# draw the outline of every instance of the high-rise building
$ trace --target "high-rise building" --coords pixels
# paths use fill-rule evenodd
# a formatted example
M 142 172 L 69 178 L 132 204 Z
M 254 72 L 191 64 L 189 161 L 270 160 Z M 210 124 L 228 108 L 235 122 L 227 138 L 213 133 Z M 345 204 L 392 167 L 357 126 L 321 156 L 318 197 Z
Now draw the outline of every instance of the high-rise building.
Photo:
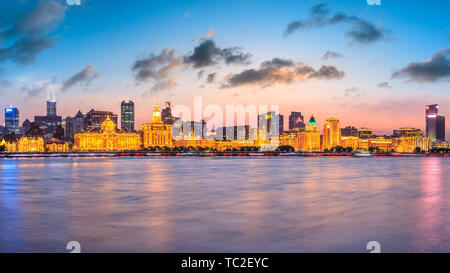
M 74 117 L 66 117 L 65 122 L 65 138 L 69 140 L 73 140 L 74 139 L 74 135 L 83 131 L 83 125 L 84 117 L 80 110 Z
M 130 100 L 129 102 L 123 101 L 121 103 L 121 128 L 123 131 L 130 132 L 134 131 L 134 124 L 135 112 L 134 105 L 133 101 Z
M 172 116 L 171 109 L 171 104 L 170 102 L 166 102 L 165 104 L 165 108 L 161 110 L 161 116 L 163 123 L 169 125 L 173 125 L 176 120 L 177 120 L 176 118 Z
M 47 116 L 56 116 L 56 101 L 54 100 L 48 100 L 47 103 Z
M 44 134 L 44 139 L 48 139 L 52 138 L 56 131 L 57 126 L 62 124 L 62 117 L 56 115 L 56 102 L 53 98 L 49 98 L 46 103 L 46 115 L 44 116 L 35 116 L 34 118 L 34 122 L 37 122 L 42 130 Z
M 117 127 L 117 122 L 118 118 L 117 115 L 112 112 L 108 111 L 97 111 L 93 109 L 92 108 L 89 112 L 84 115 L 83 127 L 83 131 L 87 132 L 92 131 L 97 131 L 101 129 L 101 124 L 109 118 Z
M 11 106 L 6 108 L 5 109 L 5 119 L 4 134 L 14 134 L 18 135 L 20 133 L 19 120 L 19 110 L 16 108 Z
M 304 118 L 301 112 L 291 112 L 291 114 L 289 116 L 289 130 L 300 129 L 304 129 L 305 127 Z
M 339 145 L 340 145 L 341 131 L 340 125 L 339 118 L 331 116 L 327 118 L 324 125 L 323 134 L 323 149 L 330 149 Z
M 26 133 L 30 128 L 31 123 L 27 118 L 22 124 L 22 134 L 25 135 Z
M 283 122 L 284 124 L 284 116 L 280 114 L 278 114 L 274 111 L 273 111 L 262 114 L 261 113 L 258 117 L 258 129 L 261 139 L 265 139 L 267 140 L 272 138 L 273 137 L 279 137 L 280 133 L 284 130 Z
M 426 136 L 432 139 L 433 140 L 445 140 L 445 116 L 439 114 L 439 108 L 438 104 L 434 104 L 430 105 L 426 105 L 425 107 L 426 113 Z

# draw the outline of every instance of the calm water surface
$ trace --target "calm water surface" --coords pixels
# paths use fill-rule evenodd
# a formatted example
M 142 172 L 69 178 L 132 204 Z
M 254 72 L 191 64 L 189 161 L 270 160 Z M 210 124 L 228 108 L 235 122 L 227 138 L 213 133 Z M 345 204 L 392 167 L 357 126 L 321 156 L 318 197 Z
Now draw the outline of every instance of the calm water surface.
M 0 159 L 0 252 L 65 252 L 66 243 L 74 240 L 81 243 L 83 252 L 349 252 L 368 252 L 365 248 L 368 241 L 379 240 L 383 252 L 450 252 L 450 160 L 445 158 L 304 158 L 300 157 L 280 158 L 76 158 Z

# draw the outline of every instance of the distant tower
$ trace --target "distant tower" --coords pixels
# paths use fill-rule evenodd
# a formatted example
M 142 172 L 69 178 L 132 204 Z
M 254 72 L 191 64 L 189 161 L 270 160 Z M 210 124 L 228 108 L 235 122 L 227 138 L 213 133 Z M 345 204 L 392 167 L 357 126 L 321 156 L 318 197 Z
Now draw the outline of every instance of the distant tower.
M 133 101 L 129 100 L 128 102 L 124 101 L 121 102 L 121 129 L 127 132 L 135 131 L 134 130 L 134 122 L 135 114 L 134 105 Z
M 16 108 L 11 106 L 6 108 L 5 109 L 5 132 L 6 134 L 10 134 L 15 133 L 13 134 L 18 134 L 20 133 L 19 120 L 19 110 Z
M 341 133 L 339 118 L 331 116 L 326 119 L 323 131 L 323 148 L 326 149 L 330 149 L 336 146 L 340 145 Z
M 438 112 L 439 107 L 438 104 L 433 104 L 431 105 L 427 105 L 425 106 L 426 116 L 426 137 L 428 137 L 432 139 L 433 140 L 445 140 L 445 116 L 443 115 L 439 115 Z
M 47 99 L 47 116 L 56 116 L 56 103 L 55 92 L 53 88 L 48 90 Z
M 289 116 L 289 130 L 298 129 L 304 129 L 305 127 L 304 118 L 301 112 L 291 112 L 291 114 Z

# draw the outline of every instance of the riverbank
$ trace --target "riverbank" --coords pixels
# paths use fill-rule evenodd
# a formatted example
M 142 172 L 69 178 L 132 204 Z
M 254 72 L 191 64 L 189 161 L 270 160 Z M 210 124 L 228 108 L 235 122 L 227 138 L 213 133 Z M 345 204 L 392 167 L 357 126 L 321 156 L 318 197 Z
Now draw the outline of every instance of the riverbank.
M 325 156 L 335 157 L 338 156 L 361 156 L 354 153 L 336 153 L 314 152 L 309 153 L 293 152 L 81 152 L 53 153 L 47 152 L 45 153 L 1 153 L 0 158 L 18 158 L 41 157 L 150 157 L 190 156 L 203 157 L 234 156 L 244 157 L 267 156 L 293 156 L 302 157 Z M 441 154 L 431 153 L 372 153 L 365 156 L 370 156 L 383 157 L 387 156 L 392 157 L 449 157 L 448 153 Z

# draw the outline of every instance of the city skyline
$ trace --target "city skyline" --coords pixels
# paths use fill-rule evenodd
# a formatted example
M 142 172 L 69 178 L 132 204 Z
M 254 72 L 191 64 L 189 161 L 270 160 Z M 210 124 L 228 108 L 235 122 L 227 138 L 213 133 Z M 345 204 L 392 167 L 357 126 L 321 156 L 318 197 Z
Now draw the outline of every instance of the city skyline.
M 384 1 L 381 6 L 370 6 L 364 1 L 306 1 L 302 3 L 287 1 L 281 4 L 251 1 L 235 3 L 214 2 L 209 9 L 200 3 L 186 5 L 177 1 L 170 7 L 161 2 L 137 1 L 124 5 L 108 1 L 82 1 L 81 5 L 68 6 L 65 1 L 49 1 L 18 3 L 1 3 L 2 10 L 16 10 L 8 15 L 14 25 L 1 25 L 7 30 L 2 48 L 14 53 L 2 55 L 0 79 L 3 107 L 11 104 L 20 110 L 20 122 L 45 113 L 44 103 L 47 91 L 55 91 L 58 102 L 58 114 L 63 117 L 73 116 L 80 110 L 85 113 L 92 109 L 120 113 L 120 100 L 132 100 L 135 104 L 135 128 L 147 123 L 151 117 L 151 106 L 159 96 L 159 105 L 170 100 L 173 105 L 184 104 L 192 107 L 194 96 L 203 96 L 206 104 L 218 104 L 225 108 L 225 104 L 278 104 L 285 118 L 284 128 L 291 110 L 302 112 L 305 117 L 313 113 L 319 122 L 333 115 L 340 117 L 341 126 L 369 127 L 377 134 L 390 134 L 399 127 L 413 127 L 426 131 L 422 110 L 425 104 L 438 103 L 444 116 L 450 105 L 448 76 L 445 72 L 449 65 L 448 18 L 435 10 L 445 10 L 450 4 L 444 1 L 436 1 L 424 7 L 412 1 L 407 6 L 401 3 Z M 35 51 L 20 51 L 20 47 L 14 47 L 14 42 L 26 38 L 41 38 L 49 43 Z M 364 36 L 362 25 L 375 32 L 376 36 Z M 338 13 L 346 19 L 335 23 L 331 19 Z M 439 64 L 439 73 L 433 73 L 429 68 Z M 264 80 L 249 80 L 248 75 L 257 75 Z M 446 135 L 450 136 L 450 127 L 447 120 Z M 213 55 L 202 55 L 205 49 Z M 149 64 L 159 62 L 156 69 Z M 254 9 L 264 16 L 255 16 Z M 413 22 L 420 15 L 420 24 Z M 315 20 L 322 20 L 323 24 L 315 24 Z M 103 20 L 95 20 L 101 13 Z M 52 16 L 42 11 L 51 10 Z M 411 23 L 415 30 L 413 34 L 410 30 Z M 234 22 L 229 24 L 230 13 Z M 148 76 L 157 71 L 158 76 Z

